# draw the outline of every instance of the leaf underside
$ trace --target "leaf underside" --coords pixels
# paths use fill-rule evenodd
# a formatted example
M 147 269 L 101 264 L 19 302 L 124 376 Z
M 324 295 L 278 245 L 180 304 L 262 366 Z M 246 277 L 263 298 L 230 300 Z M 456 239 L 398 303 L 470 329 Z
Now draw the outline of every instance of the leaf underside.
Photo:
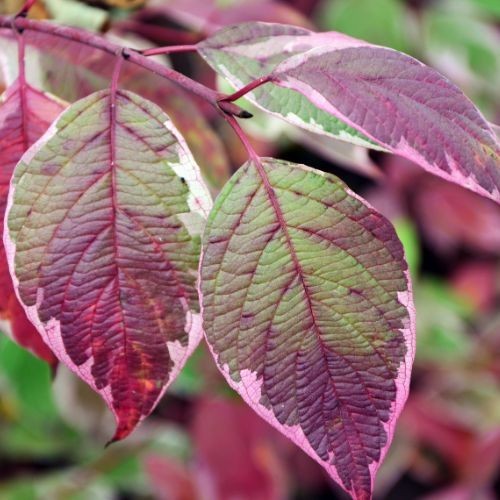
M 150 412 L 197 343 L 201 334 L 196 282 L 201 230 L 212 203 L 191 155 L 172 127 L 169 118 L 155 105 L 129 92 L 104 90 L 91 95 L 69 107 L 47 134 L 25 154 L 15 171 L 12 198 L 8 214 L 8 231 L 5 236 L 10 266 L 18 281 L 18 294 L 28 314 L 56 355 L 102 396 L 114 413 L 118 424 L 114 440 L 123 439 Z
M 17 163 L 23 154 L 35 141 L 39 139 L 64 108 L 63 104 L 50 96 L 35 89 L 26 83 L 22 86 L 17 79 L 6 91 L 0 99 L 0 229 L 3 234 L 4 219 L 11 177 Z M 0 302 L 0 319 L 3 323 L 3 329 L 18 343 L 49 363 L 54 364 L 56 359 L 37 331 L 27 318 L 16 297 L 6 258 L 3 243 L 0 247 L 0 281 L 1 285 Z
M 272 159 L 263 159 L 262 167 L 250 161 L 236 173 L 220 194 L 210 215 L 203 239 L 201 282 L 204 331 L 221 370 L 229 382 L 257 412 L 311 455 L 356 499 L 370 498 L 375 473 L 391 441 L 395 422 L 407 396 L 414 345 L 414 314 L 406 265 L 401 245 L 388 221 L 353 194 L 336 177 L 310 170 L 306 167 Z
M 335 123 L 339 120 L 388 151 L 406 157 L 432 173 L 500 202 L 500 145 L 492 129 L 477 109 L 459 89 L 433 69 L 406 55 L 388 48 L 375 46 L 334 32 L 314 33 L 303 29 L 262 23 L 249 23 L 222 30 L 201 44 L 199 50 L 212 66 L 236 85 L 235 75 L 241 72 L 246 75 L 245 83 L 262 76 L 270 76 L 273 83 L 268 83 L 253 92 L 253 98 L 266 110 L 280 114 L 286 119 L 318 133 L 330 133 L 322 121 L 330 119 Z M 277 87 L 283 92 L 281 102 L 273 102 Z M 344 133 L 342 139 L 353 141 L 349 134 Z M 312 110 L 323 117 L 319 122 Z

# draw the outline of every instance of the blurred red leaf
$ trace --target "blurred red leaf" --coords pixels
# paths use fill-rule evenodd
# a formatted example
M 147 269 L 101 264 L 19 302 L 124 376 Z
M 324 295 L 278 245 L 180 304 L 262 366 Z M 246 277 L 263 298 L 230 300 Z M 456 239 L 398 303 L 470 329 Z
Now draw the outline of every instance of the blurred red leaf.
M 401 426 L 409 434 L 420 443 L 433 449 L 447 462 L 452 465 L 454 469 L 463 469 L 474 447 L 475 435 L 474 430 L 456 420 L 443 404 L 439 404 L 422 395 L 413 395 L 408 401 L 401 416 Z
M 455 292 L 469 302 L 476 310 L 486 312 L 495 306 L 496 290 L 500 271 L 494 263 L 490 262 L 467 262 L 460 266 L 453 274 L 451 278 L 451 284 Z
M 394 156 L 385 158 L 385 169 L 387 184 L 382 190 L 386 195 L 397 196 L 399 200 L 406 200 L 420 225 L 427 240 L 436 250 L 445 255 L 452 253 L 461 248 L 481 253 L 500 255 L 500 211 L 494 202 L 459 186 L 445 181 L 421 171 L 413 162 Z
M 195 500 L 200 498 L 197 492 L 196 486 L 186 467 L 181 463 L 172 458 L 165 456 L 152 454 L 144 458 L 144 466 L 154 493 L 157 500 Z
M 284 466 L 271 443 L 270 437 L 275 431 L 246 406 L 238 403 L 220 399 L 206 400 L 201 401 L 197 407 L 192 428 L 197 457 L 200 467 L 206 470 L 212 480 L 215 497 L 219 500 L 227 500 L 236 498 L 247 500 L 274 500 L 286 498 L 287 485 L 285 478 Z
M 47 129 L 52 122 L 64 108 L 60 102 L 26 84 L 21 84 L 17 79 L 3 95 L 0 105 L 0 229 L 3 233 L 5 211 L 8 197 L 10 181 L 15 166 L 23 154 Z M 5 324 L 4 331 L 22 346 L 28 349 L 42 359 L 53 365 L 57 362 L 55 356 L 43 341 L 37 331 L 27 318 L 15 295 L 11 277 L 9 272 L 3 243 L 0 247 L 0 282 L 2 286 L 0 293 L 0 318 Z
M 500 253 L 500 211 L 495 203 L 485 198 L 458 186 L 428 177 L 419 187 L 415 195 L 415 208 L 424 233 L 436 249 L 446 254 L 454 251 L 462 246 L 470 250 L 496 254 Z

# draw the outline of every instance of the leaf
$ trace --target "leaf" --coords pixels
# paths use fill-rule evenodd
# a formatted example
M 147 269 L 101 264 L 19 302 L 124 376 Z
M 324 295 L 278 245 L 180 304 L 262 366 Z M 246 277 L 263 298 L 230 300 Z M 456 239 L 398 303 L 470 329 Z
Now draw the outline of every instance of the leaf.
M 23 154 L 47 129 L 64 108 L 63 104 L 52 97 L 35 89 L 26 83 L 22 85 L 17 79 L 0 98 L 0 228 L 3 234 L 4 217 L 8 196 L 10 181 L 15 166 Z M 54 364 L 56 359 L 33 326 L 28 320 L 16 297 L 8 267 L 3 245 L 0 245 L 0 321 L 3 331 L 8 334 L 21 345 L 49 363 Z
M 78 27 L 88 30 L 97 32 L 103 29 L 106 23 L 109 22 L 109 13 L 102 9 L 73 0 L 46 0 L 45 4 L 50 14 L 51 19 L 62 25 Z
M 201 281 L 204 331 L 218 364 L 229 383 L 259 415 L 276 427 L 322 465 L 356 499 L 369 499 L 375 473 L 391 441 L 395 423 L 407 396 L 413 354 L 414 332 L 413 309 L 408 273 L 401 246 L 390 223 L 367 205 L 334 176 L 314 171 L 304 166 L 265 158 L 261 164 L 250 162 L 237 171 L 218 197 L 204 233 Z
M 269 71 L 268 63 L 271 59 L 275 66 L 270 75 L 274 84 L 302 94 L 301 102 L 305 99 L 322 112 L 346 123 L 389 151 L 414 161 L 427 171 L 500 202 L 500 145 L 488 124 L 479 112 L 460 90 L 434 70 L 406 55 L 387 48 L 374 46 L 335 32 L 315 34 L 304 30 L 293 33 L 292 29 L 255 23 L 234 27 L 220 32 L 206 43 L 212 51 L 203 50 L 207 45 L 201 45 L 201 53 L 212 59 L 217 57 L 217 66 L 230 67 L 236 57 L 252 72 L 259 61 L 249 62 L 251 57 L 261 56 L 265 72 Z M 286 104 L 283 115 L 290 114 L 290 103 L 297 103 L 291 92 L 282 97 Z M 272 85 L 260 88 L 260 95 L 273 95 Z M 308 128 L 308 120 L 293 119 L 298 125 Z M 293 56 L 294 47 L 301 48 L 300 52 Z M 279 36 L 277 41 L 269 35 L 274 32 Z M 288 37 L 280 34 L 284 29 L 288 29 Z
M 5 238 L 10 267 L 18 282 L 18 293 L 29 316 L 58 357 L 62 361 L 101 395 L 115 415 L 118 426 L 113 440 L 123 439 L 151 411 L 198 342 L 201 334 L 196 283 L 200 240 L 199 235 L 211 205 L 210 198 L 191 155 L 167 116 L 155 105 L 130 92 L 119 90 L 115 95 L 106 90 L 92 94 L 71 106 L 51 128 L 49 132 L 24 155 L 15 172 Z
M 500 142 L 500 126 L 496 124 L 490 122 L 489 125 L 492 130 L 496 136 L 498 142 L 499 140 Z
M 144 467 L 150 486 L 154 493 L 154 498 L 161 500 L 192 500 L 199 498 L 200 494 L 198 490 L 197 483 L 191 471 L 181 462 L 171 457 L 151 453 L 143 458 Z
M 289 126 L 288 133 L 290 137 L 310 150 L 335 164 L 358 174 L 378 181 L 382 179 L 384 174 L 380 169 L 372 160 L 369 155 L 369 150 L 364 147 L 344 141 L 340 141 L 327 136 L 315 134 L 304 130 Z
M 304 28 L 276 24 L 260 23 L 247 23 L 222 29 L 197 45 L 198 51 L 210 65 L 236 88 L 240 88 L 254 80 L 272 73 L 278 64 L 297 54 L 305 52 L 314 46 L 315 40 L 326 38 L 321 34 L 316 34 Z M 245 96 L 249 100 L 260 108 L 308 130 L 357 144 L 378 149 L 383 149 L 356 130 L 322 110 L 313 105 L 309 100 L 298 93 L 281 87 L 267 85 L 256 89 Z
M 470 15 L 459 14 L 451 4 L 448 9 L 443 10 L 443 6 L 427 10 L 422 17 L 423 40 L 426 58 L 431 64 L 458 83 L 469 95 L 482 100 L 484 112 L 495 116 L 496 103 L 500 97 L 500 54 L 498 50 L 500 43 L 500 35 L 495 27 L 479 20 Z

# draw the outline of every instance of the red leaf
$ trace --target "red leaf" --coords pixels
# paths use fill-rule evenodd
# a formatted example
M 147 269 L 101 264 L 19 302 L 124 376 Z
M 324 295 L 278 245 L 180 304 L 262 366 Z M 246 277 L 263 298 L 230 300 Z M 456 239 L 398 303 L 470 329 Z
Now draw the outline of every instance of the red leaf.
M 158 455 L 150 455 L 145 458 L 144 463 L 145 468 L 150 480 L 155 496 L 156 500 L 197 500 L 199 497 L 196 486 L 187 469 L 183 464 L 169 457 Z
M 483 252 L 500 255 L 500 211 L 495 203 L 485 198 L 458 186 L 429 177 L 422 181 L 414 195 L 415 209 L 425 235 L 435 248 L 445 254 L 450 253 L 463 246 L 476 252 Z
M 464 263 L 455 270 L 451 278 L 451 284 L 454 292 L 461 296 L 473 306 L 475 310 L 485 313 L 495 307 L 495 302 L 499 273 L 500 272 L 495 262 L 470 261 Z
M 26 84 L 22 87 L 17 80 L 7 90 L 0 105 L 0 228 L 3 234 L 4 217 L 8 194 L 10 180 L 15 166 L 23 154 L 47 129 L 52 122 L 64 108 L 60 102 Z M 3 245 L 0 245 L 0 278 L 2 285 L 0 293 L 0 319 L 5 321 L 4 331 L 12 336 L 15 341 L 49 363 L 55 363 L 56 359 L 33 326 L 28 320 L 16 297 L 8 269 Z

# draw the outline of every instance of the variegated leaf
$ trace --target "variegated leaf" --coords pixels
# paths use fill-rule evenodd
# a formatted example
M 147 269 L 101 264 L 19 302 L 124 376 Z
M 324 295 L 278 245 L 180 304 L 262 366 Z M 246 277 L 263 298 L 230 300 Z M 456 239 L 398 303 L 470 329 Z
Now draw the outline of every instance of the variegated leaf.
M 90 95 L 71 106 L 41 139 L 24 155 L 15 172 L 8 214 L 8 226 L 5 239 L 11 270 L 16 277 L 18 294 L 29 316 L 58 357 L 102 396 L 114 413 L 118 423 L 114 440 L 124 438 L 150 412 L 198 342 L 201 334 L 196 285 L 201 231 L 211 206 L 210 198 L 193 158 L 167 116 L 156 105 L 130 92 L 105 90 Z
M 337 178 L 303 166 L 266 158 L 261 164 L 253 160 L 240 168 L 220 194 L 210 215 L 204 235 L 201 274 L 203 324 L 208 342 L 226 379 L 256 411 L 314 458 L 356 499 L 370 499 L 374 477 L 391 441 L 396 420 L 407 397 L 414 346 L 414 315 L 409 278 L 402 247 L 390 223 L 353 193 Z

